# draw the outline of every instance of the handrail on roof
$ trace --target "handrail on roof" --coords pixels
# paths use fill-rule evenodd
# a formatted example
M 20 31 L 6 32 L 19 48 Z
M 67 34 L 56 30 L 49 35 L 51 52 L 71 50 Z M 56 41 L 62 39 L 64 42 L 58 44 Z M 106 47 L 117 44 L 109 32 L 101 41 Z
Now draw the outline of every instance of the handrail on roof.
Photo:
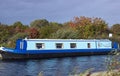
M 24 40 L 87 40 L 85 41 L 90 40 L 94 40 L 92 41 L 96 40 L 100 40 L 101 41 L 102 40 L 107 41 L 111 41 L 108 39 L 28 39 L 26 36 Z

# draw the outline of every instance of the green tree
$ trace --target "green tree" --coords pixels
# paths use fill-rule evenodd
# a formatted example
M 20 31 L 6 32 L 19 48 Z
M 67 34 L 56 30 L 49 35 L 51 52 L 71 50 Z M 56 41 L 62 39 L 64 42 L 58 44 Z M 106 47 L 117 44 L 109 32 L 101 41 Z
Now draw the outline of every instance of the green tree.
M 120 24 L 114 24 L 111 28 L 112 33 L 118 35 L 120 35 Z
M 52 34 L 51 34 L 50 38 L 57 39 L 78 39 L 78 31 L 75 31 L 69 28 L 67 29 L 61 28 L 63 29 L 60 29 L 54 33 Z
M 20 27 L 24 26 L 23 25 L 20 21 L 16 21 L 18 22 L 15 22 L 12 26 L 15 28 L 19 26 Z
M 62 28 L 62 24 L 57 23 L 53 22 L 50 22 L 48 27 L 48 25 L 40 28 L 39 30 L 40 32 L 40 36 L 38 37 L 43 38 L 49 38 L 50 34 L 54 33 L 55 32 L 61 28 Z
M 27 36 L 26 35 L 25 33 L 18 33 L 16 34 L 10 38 L 9 39 L 6 45 L 4 46 L 15 48 L 17 38 L 18 39 L 23 39 Z
M 39 28 L 43 26 L 49 25 L 49 22 L 45 19 L 40 19 L 38 20 L 34 20 L 34 21 L 30 23 L 30 26 L 35 28 Z
M 6 43 L 7 42 L 9 37 L 11 37 L 11 32 L 9 32 L 10 30 L 8 25 L 1 24 L 0 27 L 0 44 Z
M 98 36 L 102 36 L 103 34 L 107 34 L 108 32 L 107 33 L 108 29 L 108 25 L 105 21 L 100 18 L 93 18 L 93 24 L 95 27 L 95 31 L 94 29 L 96 38 Z
M 14 29 L 14 33 L 25 32 L 25 30 L 29 27 L 27 25 L 23 25 L 20 21 L 15 22 L 11 27 Z

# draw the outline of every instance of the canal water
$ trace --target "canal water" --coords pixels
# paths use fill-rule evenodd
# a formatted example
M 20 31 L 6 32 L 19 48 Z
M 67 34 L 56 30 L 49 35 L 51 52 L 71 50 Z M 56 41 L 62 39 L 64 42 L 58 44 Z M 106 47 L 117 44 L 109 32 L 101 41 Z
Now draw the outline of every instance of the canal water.
M 88 56 L 78 57 L 74 57 L 58 58 L 45 59 L 39 60 L 23 60 L 17 61 L 19 60 L 15 61 L 0 61 L 0 76 L 38 76 L 38 74 L 42 74 L 44 76 L 69 76 L 75 73 L 77 74 L 78 73 L 83 72 L 88 69 L 92 69 L 92 72 L 101 71 L 106 70 L 106 65 L 105 61 L 107 57 L 106 55 L 102 55 L 100 56 Z

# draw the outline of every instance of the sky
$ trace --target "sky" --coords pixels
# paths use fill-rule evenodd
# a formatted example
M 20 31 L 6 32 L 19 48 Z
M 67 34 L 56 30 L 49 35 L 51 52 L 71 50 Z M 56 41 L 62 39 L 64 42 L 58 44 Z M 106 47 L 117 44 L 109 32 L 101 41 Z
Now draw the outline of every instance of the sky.
M 91 18 L 96 17 L 101 18 L 107 22 L 110 26 L 117 23 L 120 23 L 120 0 L 0 0 L 0 22 L 4 24 L 12 24 L 18 21 L 21 21 L 23 24 L 28 25 L 33 21 L 39 19 L 45 19 L 49 21 L 49 22 L 53 22 L 64 23 L 73 20 L 73 18 L 77 16 L 78 17 L 82 16 L 91 17 Z

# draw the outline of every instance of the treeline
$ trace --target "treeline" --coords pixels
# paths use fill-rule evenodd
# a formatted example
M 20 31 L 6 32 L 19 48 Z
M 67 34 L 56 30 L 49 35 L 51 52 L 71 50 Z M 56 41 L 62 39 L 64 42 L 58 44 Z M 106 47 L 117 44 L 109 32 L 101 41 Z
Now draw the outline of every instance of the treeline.
M 61 24 L 56 22 L 50 22 L 45 19 L 34 20 L 34 21 L 29 24 L 31 25 L 25 25 L 18 21 L 11 25 L 8 25 L 0 23 L 0 45 L 10 47 L 15 47 L 15 43 L 16 39 L 23 38 L 28 37 L 26 38 L 31 38 L 48 39 L 104 39 L 109 38 L 109 33 L 112 33 L 113 35 L 113 37 L 109 39 L 114 40 L 115 40 L 120 42 L 120 24 L 115 24 L 111 27 L 109 27 L 109 26 L 103 19 L 99 18 L 93 18 L 82 16 L 80 17 L 74 17 L 74 19 L 65 23 Z

